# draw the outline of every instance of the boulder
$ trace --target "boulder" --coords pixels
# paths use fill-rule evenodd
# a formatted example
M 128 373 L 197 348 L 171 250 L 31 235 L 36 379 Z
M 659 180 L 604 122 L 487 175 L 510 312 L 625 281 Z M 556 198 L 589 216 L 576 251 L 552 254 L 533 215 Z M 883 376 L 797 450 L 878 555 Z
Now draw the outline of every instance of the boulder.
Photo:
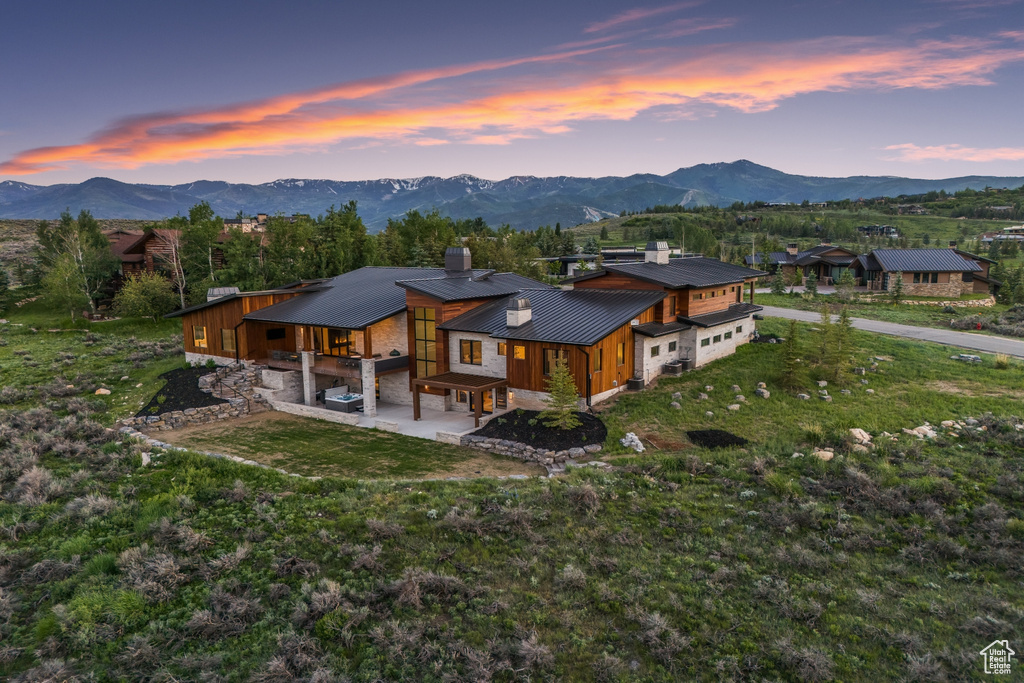
M 848 395 L 852 394 L 852 391 L 848 389 L 841 389 L 841 392 L 839 392 L 843 395 Z
M 674 400 L 680 400 L 682 396 L 681 392 L 676 392 L 672 393 L 671 398 Z
M 127 375 L 120 377 L 120 381 L 129 381 L 130 377 Z
M 860 382 L 862 385 L 866 385 L 870 382 L 866 379 L 861 379 Z
M 755 395 L 764 399 L 768 399 L 770 397 L 770 393 L 766 388 L 760 387 L 755 390 Z
M 834 457 L 834 452 L 830 449 L 823 449 L 815 448 L 811 455 L 818 458 L 823 461 L 831 461 Z
M 851 428 L 849 431 L 850 435 L 855 443 L 862 444 L 870 443 L 872 438 L 871 435 L 864 430 L 859 428 Z
M 791 457 L 792 459 L 801 458 L 805 457 L 803 453 L 798 452 L 794 452 Z
M 758 382 L 756 386 L 756 388 L 761 389 L 766 389 L 766 383 L 762 382 Z
M 865 454 L 870 453 L 870 449 L 866 446 L 862 444 L 853 444 L 851 447 L 851 451 L 855 453 Z
M 708 400 L 709 398 L 708 394 L 701 392 L 703 393 L 699 393 L 697 400 L 701 401 Z
M 670 407 L 677 410 L 681 410 L 682 409 L 681 404 L 675 401 L 673 401 L 670 403 Z
M 853 374 L 856 375 L 865 375 L 866 373 L 866 368 L 862 367 L 858 367 L 853 369 Z
M 828 382 L 824 380 L 820 380 L 816 383 L 818 387 L 826 387 L 828 386 Z
M 630 432 L 620 439 L 620 444 L 625 447 L 640 453 L 644 452 L 645 447 L 635 433 Z
M 733 393 L 738 393 L 741 391 L 741 387 L 738 385 L 733 384 L 735 385 L 732 385 L 731 390 Z
M 805 393 L 798 393 L 796 397 L 800 400 L 808 400 L 810 399 L 810 395 Z
M 111 393 L 112 392 L 108 389 L 104 388 L 99 388 L 93 393 L 96 395 L 110 395 Z
M 711 411 L 706 411 L 705 413 L 706 417 L 714 417 L 714 413 Z
M 704 388 L 706 392 L 710 392 L 714 390 L 714 386 L 712 385 L 706 385 Z
M 865 393 L 869 395 L 872 395 L 876 392 L 872 389 L 867 389 L 866 391 L 865 389 Z
M 581 458 L 585 456 L 586 452 L 584 448 L 580 447 L 569 448 L 568 454 L 570 458 Z
M 739 411 L 741 406 L 738 404 L 731 404 L 727 406 L 727 409 L 731 411 Z
M 824 395 L 819 397 L 820 399 L 825 401 L 826 402 L 831 402 L 833 401 L 833 397 L 829 395 Z
M 742 403 L 746 402 L 745 396 L 738 394 L 735 396 L 735 400 L 740 403 Z

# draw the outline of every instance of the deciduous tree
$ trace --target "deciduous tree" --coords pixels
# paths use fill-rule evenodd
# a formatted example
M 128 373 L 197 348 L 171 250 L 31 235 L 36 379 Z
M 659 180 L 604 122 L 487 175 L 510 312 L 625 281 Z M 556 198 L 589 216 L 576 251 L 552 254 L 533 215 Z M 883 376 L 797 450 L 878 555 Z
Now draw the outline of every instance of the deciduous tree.
M 113 309 L 121 317 L 150 317 L 156 322 L 157 318 L 174 310 L 177 298 L 171 282 L 160 274 L 143 272 L 129 278 L 115 296 L 113 302 Z

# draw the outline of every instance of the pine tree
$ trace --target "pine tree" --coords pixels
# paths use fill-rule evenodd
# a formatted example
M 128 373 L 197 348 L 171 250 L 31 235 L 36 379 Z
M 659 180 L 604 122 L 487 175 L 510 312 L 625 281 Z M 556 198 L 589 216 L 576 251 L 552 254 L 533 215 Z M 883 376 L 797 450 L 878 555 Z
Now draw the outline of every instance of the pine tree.
M 608 229 L 606 225 L 602 225 L 600 233 L 600 240 L 604 241 L 608 241 L 610 239 Z
M 890 276 L 890 296 L 893 304 L 898 304 L 904 299 L 904 284 L 902 271 L 898 271 Z
M 566 363 L 558 359 L 547 382 L 547 390 L 550 396 L 545 401 L 547 408 L 538 415 L 547 427 L 565 430 L 574 429 L 582 424 L 577 415 L 579 395 L 573 378 Z
M 834 326 L 834 359 L 832 363 L 832 376 L 834 381 L 839 382 L 843 379 L 847 372 L 850 362 L 852 347 L 852 321 L 845 305 L 840 312 L 838 321 Z
M 818 291 L 817 287 L 818 281 L 815 272 L 812 270 L 807 278 L 805 286 L 805 293 L 807 294 L 812 298 L 816 298 L 818 295 Z
M 828 366 L 833 359 L 834 340 L 833 337 L 833 325 L 831 317 L 831 313 L 827 304 L 823 304 L 820 309 L 821 322 L 820 323 L 820 342 L 817 357 L 817 363 Z
M 774 295 L 781 295 L 785 294 L 785 290 L 786 284 L 782 267 L 776 269 L 775 273 L 771 280 L 771 293 Z
M 781 379 L 781 383 L 787 388 L 792 389 L 797 388 L 800 384 L 800 371 L 798 337 L 798 330 L 796 320 L 791 320 L 787 336 L 783 346 L 783 370 Z
M 839 300 L 844 301 L 848 301 L 852 298 L 855 281 L 852 270 L 844 268 L 836 284 L 836 295 Z

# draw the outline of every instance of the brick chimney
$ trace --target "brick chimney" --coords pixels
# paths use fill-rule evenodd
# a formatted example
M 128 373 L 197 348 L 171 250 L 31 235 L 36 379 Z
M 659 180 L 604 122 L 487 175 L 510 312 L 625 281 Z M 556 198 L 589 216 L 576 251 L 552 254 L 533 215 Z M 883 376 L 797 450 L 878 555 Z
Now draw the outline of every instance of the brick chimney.
M 786 252 L 791 255 L 796 255 L 799 251 L 798 247 L 798 243 L 788 243 L 786 247 Z
M 667 242 L 663 241 L 653 242 L 647 242 L 645 249 L 645 262 L 649 263 L 668 264 L 670 251 Z
M 446 274 L 451 275 L 468 275 L 472 270 L 470 249 L 466 247 L 447 247 L 445 255 L 445 266 Z
M 509 304 L 506 311 L 507 316 L 506 321 L 507 327 L 513 328 L 517 328 L 532 320 L 532 310 L 531 305 L 528 299 L 524 297 L 519 297 L 512 300 Z

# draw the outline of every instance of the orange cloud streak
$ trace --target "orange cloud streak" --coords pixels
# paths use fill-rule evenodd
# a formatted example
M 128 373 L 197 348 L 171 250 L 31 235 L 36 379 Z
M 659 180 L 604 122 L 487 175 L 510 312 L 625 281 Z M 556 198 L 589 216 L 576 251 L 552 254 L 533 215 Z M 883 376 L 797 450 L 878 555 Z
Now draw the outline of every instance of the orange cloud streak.
M 822 39 L 781 45 L 712 46 L 695 55 L 667 49 L 631 53 L 619 46 L 426 70 L 354 82 L 215 109 L 137 117 L 116 124 L 82 144 L 31 149 L 0 165 L 0 173 L 19 175 L 63 168 L 72 163 L 130 169 L 141 165 L 311 149 L 340 141 L 396 141 L 425 146 L 456 142 L 467 144 L 507 144 L 518 139 L 563 133 L 581 121 L 628 120 L 646 111 L 678 113 L 706 105 L 752 113 L 770 110 L 786 99 L 810 92 L 911 88 L 929 89 L 990 84 L 989 75 L 1001 66 L 1024 60 L 1024 46 L 976 40 L 930 41 L 891 49 L 865 39 Z M 504 79 L 494 79 L 491 72 L 504 69 L 513 71 Z
M 928 161 L 959 161 L 982 162 L 1005 161 L 1024 161 L 1024 148 L 1003 147 L 997 148 L 982 148 L 966 147 L 958 144 L 930 146 L 920 146 L 910 143 L 886 146 L 885 149 L 898 153 L 886 160 L 896 161 L 919 162 Z

